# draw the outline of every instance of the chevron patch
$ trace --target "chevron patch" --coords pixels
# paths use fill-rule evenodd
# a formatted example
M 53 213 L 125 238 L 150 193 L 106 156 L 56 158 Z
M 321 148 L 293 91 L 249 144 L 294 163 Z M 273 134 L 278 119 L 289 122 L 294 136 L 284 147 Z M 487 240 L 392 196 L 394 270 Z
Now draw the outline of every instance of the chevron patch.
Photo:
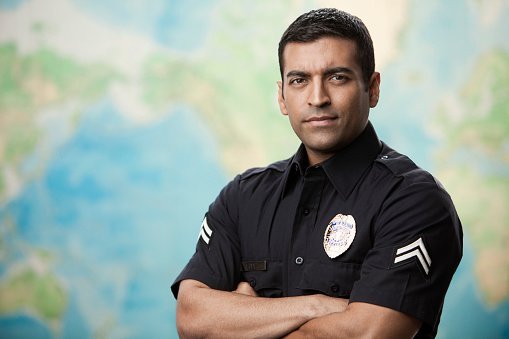
M 200 237 L 204 240 L 207 245 L 208 245 L 213 232 L 211 228 L 209 227 L 207 222 L 207 218 L 205 217 L 201 225 L 200 233 Z
M 396 250 L 396 255 L 394 260 L 394 264 L 396 264 L 410 260 L 414 260 L 415 257 L 427 276 L 430 270 L 431 264 L 432 262 L 427 250 L 421 237 L 410 244 L 400 248 Z

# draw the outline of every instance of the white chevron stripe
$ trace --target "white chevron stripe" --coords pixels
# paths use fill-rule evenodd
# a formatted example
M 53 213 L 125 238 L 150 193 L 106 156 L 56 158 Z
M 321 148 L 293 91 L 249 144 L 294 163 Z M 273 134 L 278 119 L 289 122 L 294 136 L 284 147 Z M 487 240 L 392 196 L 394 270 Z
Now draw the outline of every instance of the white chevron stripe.
M 409 259 L 415 256 L 417 257 L 427 275 L 429 272 L 429 267 L 424 258 L 419 250 L 420 249 L 416 249 L 412 251 L 397 257 L 395 259 L 394 263 L 398 263 L 405 260 Z
M 421 238 L 418 239 L 412 243 L 397 250 L 396 254 L 399 255 L 402 253 L 412 250 L 417 247 L 421 250 L 423 254 L 426 259 L 428 266 L 431 266 L 431 262 L 432 262 L 430 257 Z
M 210 236 L 211 237 L 213 232 L 211 228 L 208 225 L 206 217 L 205 217 L 202 223 L 200 228 L 200 232 L 199 236 L 207 243 L 205 244 L 209 244 L 210 240 Z
M 410 259 L 415 256 L 419 261 L 427 276 L 429 272 L 431 264 L 431 259 L 421 238 L 417 239 L 417 240 L 410 244 L 398 249 L 396 252 L 396 256 L 394 262 L 395 264 L 406 260 Z
M 208 225 L 207 220 L 205 217 L 202 224 L 202 226 L 206 233 L 210 236 L 212 235 L 212 231 Z
M 205 244 L 209 244 L 210 239 L 206 234 L 203 228 L 202 228 L 200 232 L 200 235 L 202 239 L 207 243 Z

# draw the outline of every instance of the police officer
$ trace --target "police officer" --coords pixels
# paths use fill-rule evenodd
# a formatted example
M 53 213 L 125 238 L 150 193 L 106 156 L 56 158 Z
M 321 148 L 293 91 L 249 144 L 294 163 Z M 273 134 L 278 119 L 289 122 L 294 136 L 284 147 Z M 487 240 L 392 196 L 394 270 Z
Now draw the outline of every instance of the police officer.
M 462 255 L 462 228 L 451 199 L 439 182 L 409 159 L 380 141 L 369 119 L 369 110 L 378 104 L 380 74 L 374 70 L 374 54 L 371 38 L 365 26 L 357 17 L 335 9 L 319 9 L 302 15 L 288 27 L 279 44 L 279 60 L 282 79 L 279 83 L 278 100 L 282 114 L 288 116 L 291 126 L 302 143 L 294 156 L 263 168 L 251 169 L 236 177 L 223 189 L 205 215 L 195 253 L 171 287 L 177 301 L 177 328 L 182 337 L 208 336 L 213 337 L 346 337 L 433 338 L 436 334 L 445 294 Z

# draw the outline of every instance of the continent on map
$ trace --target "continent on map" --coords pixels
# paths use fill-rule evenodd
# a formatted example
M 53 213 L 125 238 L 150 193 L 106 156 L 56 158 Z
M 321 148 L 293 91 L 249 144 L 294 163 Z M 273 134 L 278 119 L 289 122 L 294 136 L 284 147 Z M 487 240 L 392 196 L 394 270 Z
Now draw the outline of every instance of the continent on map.
M 31 263 L 17 267 L 0 282 L 0 315 L 19 313 L 25 312 L 34 315 L 50 325 L 54 331 L 58 331 L 60 327 L 62 317 L 67 306 L 68 300 L 67 293 L 56 277 L 48 269 L 49 261 L 52 259 L 45 253 L 32 254 Z
M 246 17 L 242 3 L 233 3 L 220 13 L 212 26 L 207 42 L 212 48 L 204 48 L 204 53 L 198 53 L 191 58 L 172 56 L 167 54 L 153 55 L 145 64 L 142 80 L 145 94 L 144 98 L 154 110 L 179 103 L 189 105 L 199 113 L 218 141 L 218 147 L 223 166 L 229 173 L 238 173 L 249 167 L 262 165 L 282 157 L 288 157 L 295 152 L 298 143 L 289 126 L 286 118 L 281 115 L 277 106 L 277 88 L 276 83 L 280 78 L 277 66 L 277 57 L 275 53 L 271 54 L 263 53 L 270 46 L 277 47 L 277 31 L 283 32 L 284 26 L 277 18 L 288 12 L 287 4 L 272 4 L 269 12 L 263 4 L 252 2 L 249 9 L 251 15 Z M 264 22 L 274 24 L 266 27 L 257 26 L 257 21 L 260 16 L 265 17 Z M 245 36 L 250 36 L 252 27 L 257 27 L 256 33 L 248 43 Z
M 469 79 L 458 96 L 447 101 L 441 106 L 436 123 L 444 140 L 444 144 L 437 155 L 438 174 L 453 197 L 466 232 L 470 236 L 475 255 L 475 273 L 487 304 L 496 305 L 509 298 L 509 259 L 507 248 L 509 241 L 509 230 L 507 223 L 509 215 L 509 128 L 507 113 L 509 105 L 509 53 L 502 50 L 495 50 L 480 57 L 474 66 Z
M 79 116 L 80 108 L 87 104 L 96 100 L 98 96 L 103 95 L 111 82 L 118 77 L 113 70 L 100 64 L 82 65 L 73 60 L 42 47 L 35 52 L 27 55 L 21 55 L 14 43 L 0 44 L 0 203 L 13 196 L 19 191 L 24 183 L 43 169 L 44 162 L 38 163 L 31 173 L 20 173 L 20 164 L 36 151 L 36 147 L 50 134 L 55 130 L 45 130 L 45 126 L 41 122 L 45 113 L 53 108 L 59 108 L 59 119 L 65 121 L 72 125 Z M 68 104 L 71 110 L 68 115 L 64 114 L 65 109 Z
M 15 43 L 5 43 L 0 45 L 0 206 L 15 198 L 25 185 L 43 174 L 48 162 L 67 137 L 71 137 L 73 128 L 80 117 L 81 110 L 105 94 L 112 81 L 120 78 L 113 70 L 101 64 L 81 64 L 54 51 L 43 47 L 29 54 L 21 54 Z M 45 268 L 48 255 L 54 255 L 51 251 L 43 255 L 15 236 L 22 225 L 18 224 L 9 212 L 0 213 L 0 266 L 4 269 L 0 283 L 0 314 L 5 315 L 22 313 L 33 315 L 47 323 L 52 330 L 58 330 L 67 304 L 67 298 L 65 290 L 55 274 Z M 24 215 L 30 212 L 25 210 Z
M 509 332 L 509 258 L 507 254 L 509 210 L 509 123 L 509 39 L 499 32 L 509 32 L 509 1 L 446 1 L 349 1 L 345 0 L 277 1 L 175 1 L 0 0 L 0 338 L 177 338 L 175 301 L 167 288 L 192 255 L 203 216 L 211 202 L 234 174 L 293 155 L 300 143 L 277 105 L 278 58 L 276 49 L 282 33 L 297 16 L 315 7 L 337 7 L 360 17 L 372 32 L 378 69 L 382 74 L 382 101 L 370 115 L 381 139 L 409 156 L 440 179 L 454 200 L 465 229 L 464 255 L 446 296 L 437 338 L 505 338 Z

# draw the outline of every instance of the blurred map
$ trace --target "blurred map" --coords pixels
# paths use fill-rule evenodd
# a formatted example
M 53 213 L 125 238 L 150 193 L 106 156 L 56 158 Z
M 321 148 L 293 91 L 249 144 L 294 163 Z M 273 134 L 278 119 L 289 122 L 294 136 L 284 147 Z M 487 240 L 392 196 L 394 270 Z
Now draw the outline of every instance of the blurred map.
M 175 303 L 168 287 L 193 252 L 203 215 L 221 188 L 238 172 L 291 156 L 299 144 L 285 118 L 279 113 L 276 101 L 277 43 L 286 26 L 303 12 L 318 7 L 338 7 L 362 18 L 373 35 L 378 70 L 382 73 L 381 102 L 370 114 L 381 139 L 436 175 L 452 195 L 465 228 L 465 254 L 446 299 L 438 338 L 509 338 L 509 58 L 509 0 L 420 1 L 400 0 L 368 1 L 316 1 L 140 0 L 0 0 L 0 338 L 175 338 Z

